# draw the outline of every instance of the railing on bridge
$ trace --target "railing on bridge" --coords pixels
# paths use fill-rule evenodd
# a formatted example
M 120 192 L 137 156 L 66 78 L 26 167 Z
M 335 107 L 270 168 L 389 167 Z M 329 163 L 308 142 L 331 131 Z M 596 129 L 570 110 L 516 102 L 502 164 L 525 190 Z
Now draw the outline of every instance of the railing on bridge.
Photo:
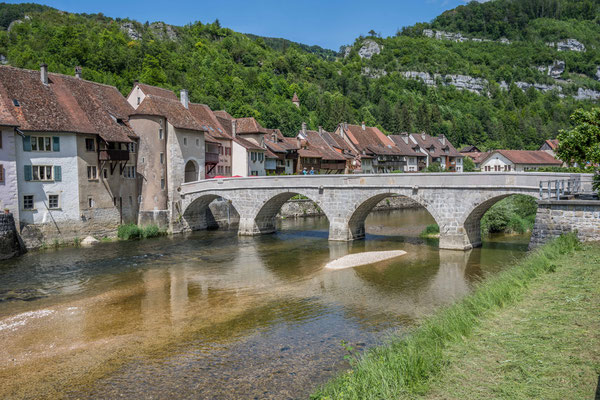
M 567 179 L 563 179 L 540 181 L 539 188 L 539 196 L 540 200 L 557 200 L 573 198 L 574 196 L 588 195 L 592 193 L 591 188 L 591 179 L 583 181 L 582 180 L 581 176 L 574 176 Z

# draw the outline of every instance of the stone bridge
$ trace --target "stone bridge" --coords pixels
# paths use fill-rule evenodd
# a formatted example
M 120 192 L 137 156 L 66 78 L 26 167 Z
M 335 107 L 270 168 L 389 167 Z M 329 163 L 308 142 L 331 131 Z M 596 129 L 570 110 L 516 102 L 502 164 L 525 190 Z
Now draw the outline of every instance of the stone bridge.
M 329 221 L 329 239 L 335 241 L 348 241 L 365 238 L 365 220 L 370 212 L 381 200 L 394 195 L 404 196 L 413 200 L 425 208 L 432 216 L 440 228 L 439 247 L 444 249 L 467 250 L 481 245 L 480 220 L 483 215 L 493 204 L 510 195 L 523 194 L 538 198 L 540 181 L 567 179 L 574 175 L 561 173 L 506 173 L 427 173 L 364 175 L 339 175 L 283 176 L 213 179 L 183 184 L 180 188 L 181 201 L 176 206 L 177 216 L 171 224 L 173 232 L 207 229 L 206 209 L 213 200 L 220 197 L 228 200 L 240 215 L 239 235 L 257 235 L 271 233 L 276 230 L 276 215 L 284 203 L 296 195 L 303 195 L 315 202 L 323 211 Z

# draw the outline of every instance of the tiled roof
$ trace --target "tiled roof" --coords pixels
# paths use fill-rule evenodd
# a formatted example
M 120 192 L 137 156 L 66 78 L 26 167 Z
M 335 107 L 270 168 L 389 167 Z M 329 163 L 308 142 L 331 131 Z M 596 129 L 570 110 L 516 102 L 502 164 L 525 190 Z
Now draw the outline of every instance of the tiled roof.
M 345 130 L 353 144 L 357 147 L 359 151 L 377 155 L 400 155 L 400 151 L 392 140 L 390 139 L 377 128 L 375 127 L 366 127 L 363 131 L 362 126 L 356 125 L 346 125 Z
M 280 157 L 272 152 L 268 149 L 266 149 L 266 152 L 265 157 L 270 158 L 275 158 L 279 159 Z
M 557 139 L 554 139 L 550 140 L 546 140 L 545 142 L 552 150 L 556 150 L 558 148 L 559 142 Z
M 275 142 L 266 137 L 265 138 L 265 144 L 270 151 L 278 153 L 286 153 L 287 151 L 280 142 Z
M 432 157 L 442 157 L 446 156 L 455 157 L 463 157 L 464 155 L 458 152 L 450 142 L 447 138 L 434 137 L 424 133 L 414 133 L 409 135 L 415 139 L 419 146 L 423 149 Z M 448 151 L 443 151 L 446 146 Z M 445 139 L 445 144 L 441 142 Z
M 326 131 L 323 131 L 322 137 L 331 147 L 342 151 L 344 155 L 348 158 L 352 158 L 357 155 L 347 142 L 339 135 L 334 133 L 330 133 Z
M 127 124 L 128 117 L 133 110 L 127 101 L 115 87 L 96 83 L 60 74 L 49 73 L 47 86 L 41 82 L 39 71 L 26 70 L 7 66 L 0 66 L 0 121 L 5 124 L 18 124 L 22 131 L 65 132 L 96 134 L 107 141 L 130 142 L 135 135 Z M 17 107 L 12 101 L 19 103 Z
M 302 135 L 307 138 L 309 151 L 310 150 L 320 154 L 322 159 L 327 160 L 347 160 L 341 154 L 332 149 L 329 145 L 323 138 L 319 132 L 308 130 L 305 132 L 301 132 Z
M 295 138 L 288 137 L 284 137 L 280 145 L 283 147 L 287 150 L 296 150 L 300 149 L 300 147 L 297 139 Z
M 410 140 L 408 140 L 407 144 L 404 138 L 410 139 L 407 136 L 399 135 L 389 135 L 388 137 L 394 142 L 399 150 L 401 155 L 406 156 L 426 157 L 426 155 L 420 151 L 415 150 L 415 144 Z
M 201 104 L 189 103 L 189 111 L 199 124 L 216 139 L 227 139 L 231 140 L 232 138 L 225 128 L 222 125 L 215 114 L 207 105 Z
M 322 158 L 321 154 L 318 152 L 313 150 L 305 149 L 300 149 L 298 150 L 298 154 L 300 157 L 309 158 Z
M 484 161 L 488 159 L 496 153 L 499 153 L 515 164 L 523 164 L 546 165 L 554 165 L 558 166 L 562 165 L 562 161 L 556 159 L 551 155 L 544 151 L 512 150 L 497 150 L 490 153 L 484 160 Z
M 204 136 L 205 140 L 205 142 L 209 142 L 215 144 L 220 144 L 220 142 L 214 137 L 210 134 L 206 132 L 205 132 Z
M 265 149 L 250 141 L 246 139 L 239 137 L 237 137 L 232 140 L 247 149 L 249 150 L 260 151 L 265 151 Z
M 219 118 L 231 120 L 233 118 L 227 111 L 223 110 L 217 110 L 219 111 L 214 111 L 214 114 Z
M 486 159 L 490 152 L 472 152 L 468 153 L 464 153 L 463 155 L 468 157 L 472 159 L 476 165 L 480 163 L 485 159 Z
M 171 100 L 178 100 L 176 93 L 171 90 L 159 87 L 141 83 L 137 83 L 136 85 L 139 86 L 142 91 L 145 95 L 151 95 L 157 97 L 164 97 Z M 135 90 L 135 84 L 134 87 Z
M 182 105 L 179 100 L 174 100 L 162 97 L 147 95 L 135 111 L 132 111 L 132 115 L 152 115 L 165 117 L 174 128 L 201 131 L 207 131 L 196 120 L 192 115 L 189 110 Z
M 292 102 L 299 102 L 299 99 L 296 92 L 295 92 L 292 98 Z
M 466 146 L 459 151 L 461 153 L 471 153 L 475 152 L 477 153 L 481 153 L 481 151 L 475 146 L 469 145 L 471 146 Z

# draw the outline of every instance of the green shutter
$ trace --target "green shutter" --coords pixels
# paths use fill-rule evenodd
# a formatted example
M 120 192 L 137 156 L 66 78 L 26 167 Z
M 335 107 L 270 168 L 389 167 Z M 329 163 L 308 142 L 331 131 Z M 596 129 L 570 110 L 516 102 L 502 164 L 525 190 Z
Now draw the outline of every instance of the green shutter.
M 62 179 L 62 175 L 61 166 L 54 166 L 54 181 L 61 181 Z
M 51 138 L 53 139 L 53 151 L 55 152 L 59 152 L 60 150 L 60 138 L 55 136 L 55 137 Z
M 31 136 L 24 136 L 23 139 L 23 151 L 30 152 L 31 150 Z
M 25 181 L 31 181 L 32 179 L 32 166 L 30 165 L 24 165 L 24 177 Z

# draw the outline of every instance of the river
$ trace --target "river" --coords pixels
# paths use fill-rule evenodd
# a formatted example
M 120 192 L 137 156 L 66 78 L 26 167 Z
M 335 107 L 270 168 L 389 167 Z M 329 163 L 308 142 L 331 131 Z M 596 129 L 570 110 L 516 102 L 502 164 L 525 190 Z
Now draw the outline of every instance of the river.
M 405 331 L 441 305 L 449 304 L 469 292 L 476 282 L 504 268 L 527 251 L 528 236 L 499 236 L 486 240 L 483 247 L 466 253 L 437 249 L 437 240 L 419 240 L 418 233 L 434 220 L 424 209 L 373 213 L 367 218 L 367 240 L 350 243 L 328 243 L 326 218 L 309 218 L 281 221 L 279 233 L 260 237 L 238 237 L 234 231 L 208 231 L 141 241 L 101 243 L 92 248 L 70 248 L 32 252 L 13 260 L 0 262 L 0 398 L 204 398 L 217 399 L 246 398 L 305 398 L 320 384 L 348 366 L 345 356 L 349 345 L 357 352 L 384 341 L 390 334 Z M 333 271 L 322 268 L 328 261 L 354 252 L 405 249 L 406 256 L 372 265 Z

